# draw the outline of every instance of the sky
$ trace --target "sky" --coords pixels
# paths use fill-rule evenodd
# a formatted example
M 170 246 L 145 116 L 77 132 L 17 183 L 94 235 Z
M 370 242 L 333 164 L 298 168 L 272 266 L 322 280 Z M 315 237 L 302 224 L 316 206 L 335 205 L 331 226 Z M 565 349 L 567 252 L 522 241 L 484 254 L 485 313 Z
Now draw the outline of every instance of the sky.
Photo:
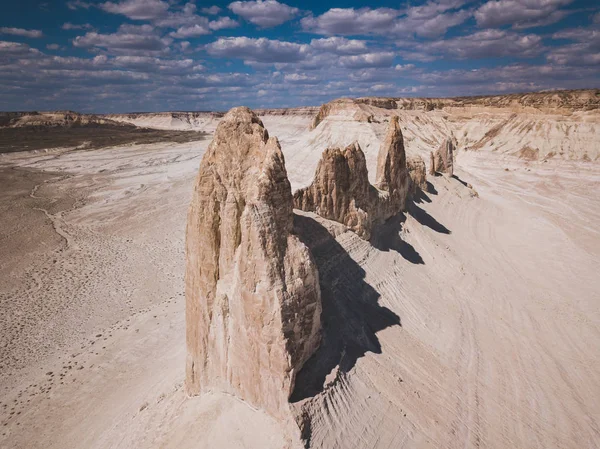
M 413 97 L 457 96 L 600 87 L 600 3 L 596 0 L 434 0 L 397 2 L 372 0 L 319 1 L 313 0 L 280 2 L 275 0 L 234 1 L 146 0 L 22 0 L 3 3 L 0 18 L 0 110 L 71 110 L 96 113 L 179 110 L 184 111 L 223 111 L 238 105 L 253 107 L 290 107 L 321 104 L 335 98 L 370 96 Z

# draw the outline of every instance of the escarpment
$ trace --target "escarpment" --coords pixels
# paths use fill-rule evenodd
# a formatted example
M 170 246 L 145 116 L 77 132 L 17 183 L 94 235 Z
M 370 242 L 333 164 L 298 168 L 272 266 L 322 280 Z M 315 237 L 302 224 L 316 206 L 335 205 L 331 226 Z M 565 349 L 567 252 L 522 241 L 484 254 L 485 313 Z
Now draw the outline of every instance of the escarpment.
M 314 212 L 321 216 L 344 224 L 364 239 L 370 239 L 373 225 L 384 221 L 405 209 L 411 181 L 408 169 L 402 134 L 397 117 L 391 119 L 387 133 L 378 154 L 376 185 L 372 186 L 369 182 L 364 153 L 356 141 L 343 150 L 338 148 L 329 148 L 325 150 L 319 163 L 312 184 L 294 193 L 294 207 L 306 211 Z
M 279 142 L 276 138 L 270 138 L 260 119 L 248 108 L 234 108 L 223 117 L 201 162 L 188 215 L 186 242 L 186 329 L 187 351 L 186 386 L 190 395 L 213 389 L 231 393 L 277 417 L 288 413 L 288 400 L 294 386 L 296 374 L 319 345 L 321 302 L 318 272 L 308 249 L 293 233 L 293 199 Z

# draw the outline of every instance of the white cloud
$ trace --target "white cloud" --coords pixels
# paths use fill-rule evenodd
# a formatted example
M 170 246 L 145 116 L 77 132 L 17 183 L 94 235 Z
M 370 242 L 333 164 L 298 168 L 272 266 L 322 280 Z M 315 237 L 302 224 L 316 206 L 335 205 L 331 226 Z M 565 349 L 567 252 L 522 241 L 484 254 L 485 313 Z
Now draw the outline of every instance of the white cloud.
M 284 80 L 291 83 L 296 84 L 317 84 L 322 81 L 317 77 L 299 73 L 292 73 L 284 75 Z
M 486 28 L 495 27 L 499 27 L 510 24 L 517 28 L 526 28 L 551 24 L 561 20 L 567 13 L 558 9 L 569 4 L 574 0 L 498 0 L 485 3 L 475 11 L 474 15 L 477 22 L 478 26 Z
M 274 0 L 257 0 L 253 1 L 237 1 L 233 2 L 229 5 L 229 9 L 246 20 L 262 28 L 267 28 L 280 25 L 290 20 L 298 14 L 298 8 L 292 7 Z
M 134 20 L 152 20 L 164 16 L 167 12 L 169 8 L 169 4 L 167 2 L 160 0 L 124 0 L 119 2 L 108 2 L 100 4 L 99 7 L 103 10 L 110 13 L 123 15 Z
M 82 36 L 76 37 L 73 41 L 73 45 L 77 47 L 90 48 L 102 48 L 112 52 L 121 52 L 126 51 L 133 52 L 137 51 L 144 52 L 159 52 L 167 50 L 172 41 L 171 39 L 162 37 L 156 33 L 154 27 L 148 24 L 137 26 L 136 25 L 122 24 L 116 33 L 108 34 L 102 34 L 95 32 L 89 32 Z
M 93 28 L 91 24 L 87 23 L 81 24 L 73 24 L 69 22 L 67 22 L 63 24 L 61 28 L 64 30 L 84 30 L 82 29 L 88 30 Z
M 244 59 L 246 61 L 250 61 L 270 63 L 277 62 L 292 62 L 301 60 L 309 53 L 309 46 L 305 44 L 299 44 L 276 40 L 270 40 L 265 38 L 231 37 L 229 38 L 221 38 L 205 47 L 208 53 L 215 56 Z
M 347 56 L 340 57 L 340 64 L 345 67 L 354 69 L 358 68 L 375 67 L 389 67 L 392 63 L 395 56 L 393 52 L 376 52 L 359 55 Z
M 367 52 L 366 40 L 353 40 L 337 36 L 321 39 L 312 39 L 310 44 L 313 49 L 326 51 L 338 54 L 358 54 Z
M 43 36 L 42 31 L 38 30 L 29 30 L 20 28 L 8 27 L 0 27 L 0 34 L 4 34 L 13 35 L 31 38 L 39 38 Z
M 494 58 L 510 56 L 521 58 L 531 57 L 539 55 L 544 49 L 541 36 L 533 34 L 525 35 L 503 30 L 487 29 L 469 35 L 419 44 L 414 43 L 408 48 L 399 52 L 405 60 L 429 61 L 440 58 L 453 59 L 469 59 Z
M 551 38 L 577 42 L 557 47 L 552 47 L 547 56 L 548 61 L 559 65 L 594 66 L 600 64 L 600 30 L 596 27 L 590 27 L 588 28 L 579 28 L 562 30 L 553 34 Z
M 305 30 L 314 32 L 320 34 L 351 34 L 355 35 L 376 34 L 380 30 L 389 30 L 394 23 L 400 12 L 390 8 L 379 8 L 375 9 L 367 8 L 332 8 L 321 15 L 316 17 L 311 16 L 303 18 L 301 21 L 302 26 Z
M 400 65 L 402 64 L 398 64 L 393 68 L 397 71 L 402 72 L 406 72 L 411 71 L 415 69 L 415 65 L 413 64 L 408 64 Z
M 470 10 L 455 10 L 465 4 L 466 0 L 431 0 L 422 5 L 401 10 L 386 8 L 333 8 L 318 16 L 310 16 L 302 19 L 301 23 L 304 30 L 320 34 L 331 35 L 337 34 L 348 35 L 410 35 L 415 34 L 425 37 L 435 37 L 445 34 L 449 28 L 459 25 L 469 18 L 472 14 Z
M 221 8 L 215 5 L 214 6 L 203 8 L 201 10 L 202 13 L 210 15 L 216 15 L 221 12 Z
M 81 9 L 89 9 L 92 5 L 91 3 L 80 0 L 76 0 L 72 1 L 68 1 L 67 3 L 67 7 L 72 10 Z
M 171 37 L 178 38 L 187 39 L 185 38 L 195 37 L 203 35 L 211 34 L 210 28 L 197 24 L 192 26 L 186 26 L 178 28 L 176 32 L 172 32 L 169 34 Z
M 60 49 L 60 45 L 53 43 L 55 44 L 47 44 L 46 47 L 47 49 L 52 50 L 58 50 Z
M 239 26 L 239 23 L 229 17 L 222 17 L 218 19 L 209 23 L 209 28 L 212 30 L 218 30 L 225 29 L 234 28 Z

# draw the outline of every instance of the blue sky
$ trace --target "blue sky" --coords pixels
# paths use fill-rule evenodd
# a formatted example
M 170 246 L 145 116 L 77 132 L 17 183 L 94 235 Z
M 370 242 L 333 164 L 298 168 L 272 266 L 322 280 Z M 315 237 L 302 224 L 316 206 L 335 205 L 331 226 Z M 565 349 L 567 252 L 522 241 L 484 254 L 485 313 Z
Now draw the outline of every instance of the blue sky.
M 224 110 L 241 104 L 253 107 L 278 107 L 316 105 L 343 96 L 451 96 L 489 94 L 567 88 L 600 87 L 600 3 L 590 0 L 494 0 L 490 1 L 440 0 L 396 2 L 384 1 L 258 1 L 100 0 L 43 1 L 23 0 L 3 3 L 0 25 L 0 110 L 39 110 L 68 109 L 86 112 L 112 112 L 178 110 Z

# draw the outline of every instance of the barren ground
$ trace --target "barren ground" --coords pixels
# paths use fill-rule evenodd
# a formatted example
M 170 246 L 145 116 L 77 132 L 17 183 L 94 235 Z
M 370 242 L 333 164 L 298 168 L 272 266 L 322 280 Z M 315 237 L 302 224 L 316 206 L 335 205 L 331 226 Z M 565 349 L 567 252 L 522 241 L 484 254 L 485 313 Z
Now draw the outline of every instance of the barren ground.
M 374 246 L 345 231 L 333 239 L 323 229 L 332 225 L 309 214 L 297 215 L 296 230 L 315 252 L 324 287 L 325 337 L 321 351 L 308 366 L 293 400 L 310 416 L 310 447 L 345 448 L 588 448 L 600 446 L 600 278 L 597 273 L 600 259 L 600 168 L 596 163 L 554 160 L 529 162 L 488 152 L 458 152 L 456 178 L 430 177 L 431 187 L 407 212 L 382 228 Z M 57 151 L 0 155 L 0 448 L 280 448 L 287 440 L 276 421 L 236 399 L 216 392 L 189 400 L 183 391 L 185 343 L 183 282 L 185 218 L 198 165 L 209 141 L 118 146 L 90 151 Z M 266 118 L 269 134 L 280 137 L 294 189 L 310 181 L 321 150 L 303 137 L 309 118 Z M 322 392 L 322 377 L 331 372 L 338 377 L 334 385 Z M 365 150 L 371 169 L 378 149 L 377 141 Z M 471 183 L 480 196 L 474 198 L 464 183 Z M 356 130 L 337 130 L 336 138 Z

